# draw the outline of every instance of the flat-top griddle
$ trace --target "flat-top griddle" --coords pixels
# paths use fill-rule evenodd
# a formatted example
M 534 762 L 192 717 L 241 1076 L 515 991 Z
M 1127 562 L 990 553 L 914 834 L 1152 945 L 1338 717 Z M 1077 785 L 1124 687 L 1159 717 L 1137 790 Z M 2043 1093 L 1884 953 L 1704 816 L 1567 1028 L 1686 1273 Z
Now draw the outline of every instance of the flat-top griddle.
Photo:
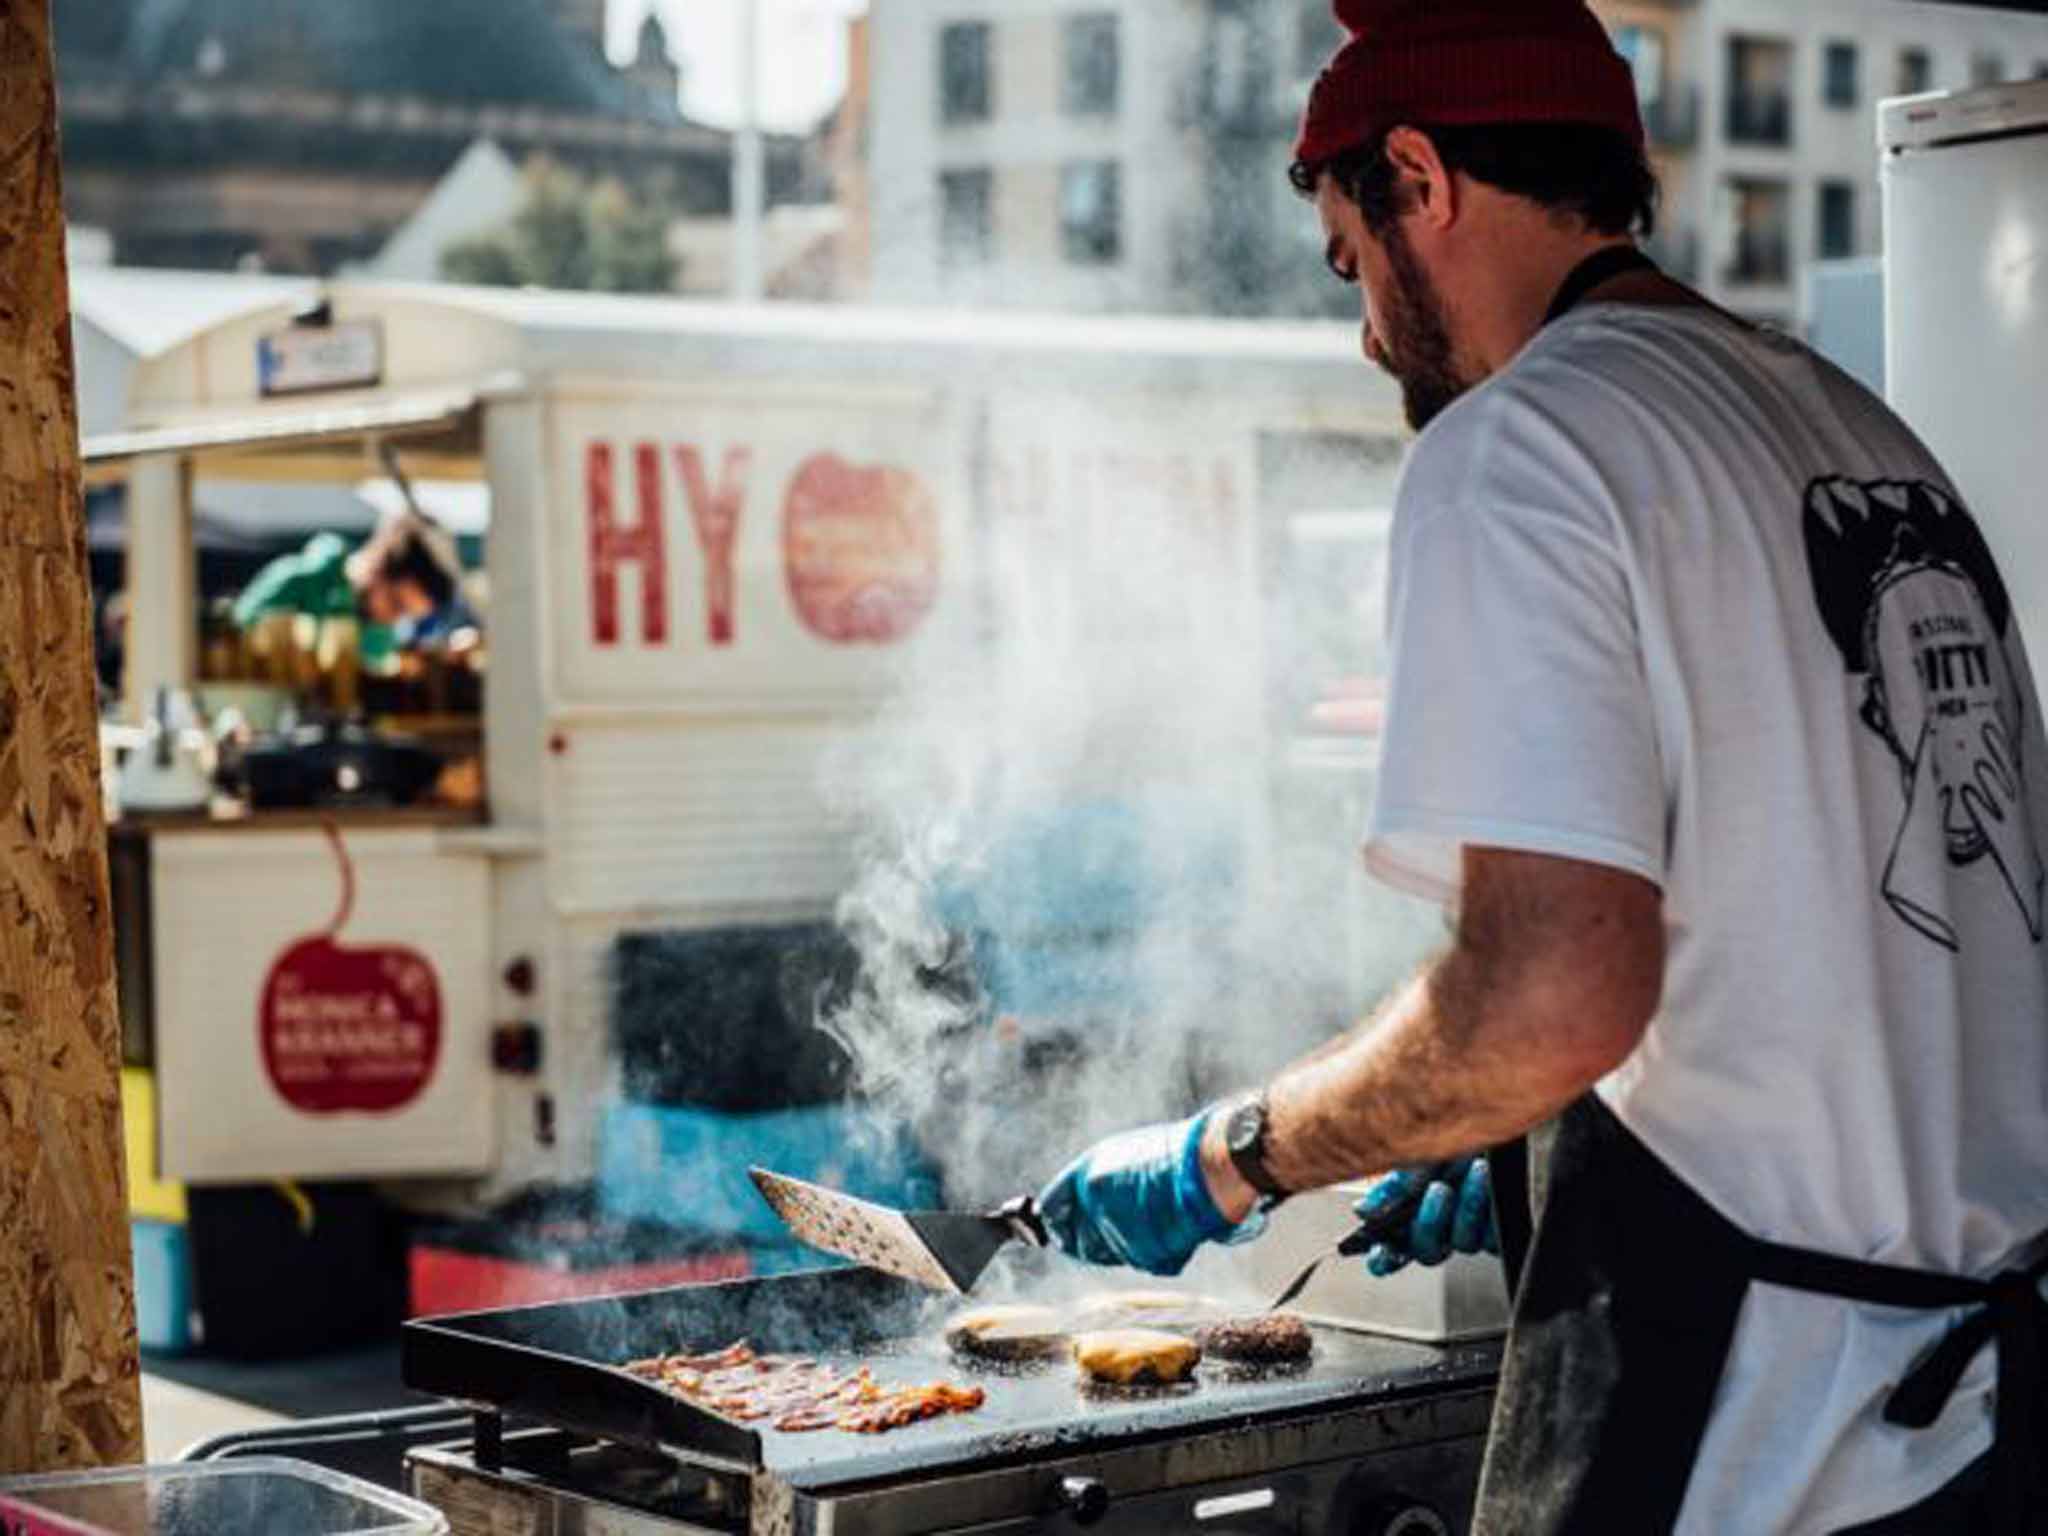
M 1383 1404 L 1490 1385 L 1499 1365 L 1496 1342 L 1433 1346 L 1316 1327 L 1316 1354 L 1304 1365 L 1261 1371 L 1204 1363 L 1193 1387 L 1106 1394 L 1082 1388 L 1069 1365 L 1010 1367 L 972 1364 L 955 1357 L 940 1340 L 940 1322 L 958 1303 L 873 1270 L 846 1268 L 419 1320 L 403 1327 L 402 1374 L 408 1386 L 472 1405 L 704 1464 L 771 1473 L 793 1488 L 804 1490 L 1208 1430 L 1371 1400 Z M 727 1418 L 622 1370 L 624 1362 L 664 1353 L 711 1351 L 741 1338 L 765 1353 L 806 1355 L 846 1369 L 869 1363 L 878 1379 L 894 1384 L 945 1378 L 984 1386 L 987 1402 L 976 1412 L 944 1416 L 875 1436 L 835 1430 L 792 1434 Z

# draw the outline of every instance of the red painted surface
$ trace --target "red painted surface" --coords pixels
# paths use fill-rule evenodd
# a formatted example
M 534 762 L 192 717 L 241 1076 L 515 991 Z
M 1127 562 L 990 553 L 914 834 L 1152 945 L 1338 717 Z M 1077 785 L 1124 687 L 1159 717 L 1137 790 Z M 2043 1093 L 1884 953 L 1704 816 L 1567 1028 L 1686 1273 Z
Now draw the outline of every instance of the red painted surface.
M 586 453 L 586 488 L 593 633 L 597 645 L 614 646 L 620 641 L 619 590 L 620 567 L 629 564 L 637 567 L 640 583 L 641 638 L 649 645 L 660 645 L 667 639 L 668 613 L 666 544 L 659 457 L 654 443 L 639 443 L 634 451 L 637 521 L 628 528 L 618 523 L 612 447 L 607 441 L 592 441 Z
M 343 889 L 340 909 L 326 930 L 294 941 L 272 962 L 260 996 L 258 1030 L 265 1070 L 275 1090 L 292 1106 L 309 1114 L 391 1111 L 415 1100 L 431 1078 L 441 1049 L 442 1009 L 438 980 L 431 964 L 416 951 L 400 945 L 348 946 L 339 941 L 355 899 L 353 872 L 338 832 L 330 825 L 327 832 L 341 866 Z
M 889 644 L 909 634 L 929 611 L 937 595 L 941 558 L 937 505 L 929 490 L 913 472 L 896 466 L 856 466 L 833 454 L 816 454 L 804 461 L 788 486 L 783 509 L 783 550 L 787 587 L 800 620 L 814 634 L 834 644 Z
M 418 1316 L 547 1302 L 644 1289 L 746 1278 L 753 1270 L 745 1251 L 720 1252 L 577 1270 L 556 1267 L 543 1262 L 469 1253 L 449 1248 L 416 1245 L 409 1254 L 409 1313 Z
M 19 1502 L 0 1494 L 0 1536 L 112 1536 L 104 1527 L 87 1525 Z
M 699 547 L 703 555 L 708 639 L 713 646 L 729 646 L 734 639 L 736 594 L 735 553 L 737 535 L 745 500 L 751 453 L 746 448 L 729 448 L 723 458 L 719 481 L 715 488 L 708 483 L 699 449 L 683 444 L 675 452 Z

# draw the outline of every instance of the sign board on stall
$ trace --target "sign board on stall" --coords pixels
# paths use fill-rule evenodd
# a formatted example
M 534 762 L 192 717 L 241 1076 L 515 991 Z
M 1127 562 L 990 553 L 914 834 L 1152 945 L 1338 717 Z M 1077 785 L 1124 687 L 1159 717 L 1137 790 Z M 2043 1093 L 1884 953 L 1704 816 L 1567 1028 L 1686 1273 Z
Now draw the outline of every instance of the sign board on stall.
M 488 1168 L 494 1151 L 488 1048 L 488 869 L 485 861 L 446 853 L 430 829 L 358 828 L 330 834 L 310 829 L 161 832 L 152 841 L 155 941 L 157 1076 L 163 1110 L 162 1173 L 194 1182 L 472 1172 Z
M 260 394 L 267 397 L 377 385 L 382 376 L 384 347 L 381 323 L 374 319 L 358 319 L 321 326 L 295 326 L 260 336 L 257 349 L 257 371 Z
M 553 569 L 563 574 L 553 602 L 562 695 L 572 702 L 739 705 L 750 713 L 859 707 L 884 691 L 903 649 L 934 630 L 941 609 L 971 593 L 963 432 L 935 398 L 823 398 L 794 392 L 741 401 L 678 393 L 566 402 L 556 417 L 553 503 L 569 514 L 553 519 Z

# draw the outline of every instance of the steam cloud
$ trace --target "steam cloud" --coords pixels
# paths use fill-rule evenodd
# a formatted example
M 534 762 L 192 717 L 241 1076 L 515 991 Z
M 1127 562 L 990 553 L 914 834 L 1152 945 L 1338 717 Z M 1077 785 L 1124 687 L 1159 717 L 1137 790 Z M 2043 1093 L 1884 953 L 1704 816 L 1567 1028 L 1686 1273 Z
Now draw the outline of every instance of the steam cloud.
M 942 611 L 907 658 L 891 706 L 831 767 L 830 779 L 861 830 L 858 873 L 836 914 L 862 961 L 853 995 L 821 1004 L 817 1023 L 845 1045 L 878 1121 L 908 1122 L 941 1170 L 951 1204 L 974 1207 L 1035 1187 L 1099 1134 L 1187 1111 L 1211 1097 L 1253 1083 L 1354 1020 L 1412 964 L 1437 930 L 1435 916 L 1349 880 L 1367 785 L 1366 754 L 1319 774 L 1288 767 L 1299 710 L 1274 710 L 1272 682 L 1318 610 L 1304 584 L 1332 581 L 1315 559 L 1276 558 L 1248 467 L 1211 474 L 1070 445 L 1055 428 L 1039 450 L 1009 448 L 998 430 L 979 600 Z M 1341 588 L 1340 621 L 1363 654 L 1376 646 L 1382 618 L 1377 578 Z M 1323 508 L 1385 504 L 1373 481 L 1387 467 L 1359 460 L 1314 492 Z

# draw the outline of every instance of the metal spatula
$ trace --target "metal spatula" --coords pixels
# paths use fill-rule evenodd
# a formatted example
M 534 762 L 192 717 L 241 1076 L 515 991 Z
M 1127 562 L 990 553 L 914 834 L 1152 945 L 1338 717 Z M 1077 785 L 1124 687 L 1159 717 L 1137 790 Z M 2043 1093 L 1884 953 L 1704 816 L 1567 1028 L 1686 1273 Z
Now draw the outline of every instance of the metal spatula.
M 1377 1244 L 1402 1233 L 1411 1221 L 1430 1185 L 1443 1177 L 1450 1164 L 1433 1165 L 1424 1178 L 1401 1200 L 1363 1220 L 1355 1229 L 1310 1262 L 1269 1306 L 1267 1311 L 1275 1311 L 1287 1305 L 1300 1294 L 1317 1271 L 1333 1257 L 1361 1255 Z
M 749 1177 L 794 1235 L 807 1244 L 942 1292 L 967 1293 L 1003 1245 L 1014 1240 L 1045 1247 L 1049 1239 L 1031 1196 L 1019 1196 L 987 1215 L 897 1210 L 757 1167 L 749 1167 Z

